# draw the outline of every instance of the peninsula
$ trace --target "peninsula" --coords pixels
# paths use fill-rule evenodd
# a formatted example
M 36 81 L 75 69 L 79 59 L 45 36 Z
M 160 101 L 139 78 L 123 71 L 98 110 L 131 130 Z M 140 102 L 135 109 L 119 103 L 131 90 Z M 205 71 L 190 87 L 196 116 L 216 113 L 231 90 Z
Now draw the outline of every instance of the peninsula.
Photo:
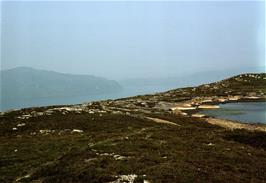
M 266 73 L 259 74 L 249 73 L 239 75 L 220 81 L 195 87 L 181 88 L 151 95 L 145 95 L 113 100 L 98 101 L 74 105 L 28 108 L 1 113 L 0 120 L 0 162 L 1 166 L 0 173 L 0 182 L 111 182 L 115 183 L 124 182 L 266 182 L 266 125 L 260 124 L 247 124 L 208 117 L 199 113 L 198 109 L 218 108 L 217 104 L 230 102 L 251 101 L 266 101 Z

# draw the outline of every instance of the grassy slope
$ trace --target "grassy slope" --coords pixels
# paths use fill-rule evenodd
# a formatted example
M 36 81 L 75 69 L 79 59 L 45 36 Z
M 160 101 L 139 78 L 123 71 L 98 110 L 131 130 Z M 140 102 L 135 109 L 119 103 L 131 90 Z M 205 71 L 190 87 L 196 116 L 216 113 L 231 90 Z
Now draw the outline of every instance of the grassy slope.
M 26 182 L 36 180 L 47 182 L 106 182 L 114 180 L 116 175 L 129 174 L 146 175 L 145 179 L 157 182 L 261 182 L 266 181 L 266 147 L 265 143 L 266 135 L 242 131 L 235 131 L 229 132 L 219 127 L 213 126 L 193 118 L 178 117 L 167 114 L 156 116 L 176 123 L 182 126 L 175 126 L 157 123 L 124 115 L 106 114 L 102 116 L 95 114 L 78 114 L 70 113 L 66 115 L 59 114 L 45 117 L 28 119 L 25 126 L 14 133 L 10 129 L 17 124 L 19 120 L 14 120 L 11 113 L 3 118 L 0 123 L 1 135 L 0 142 L 1 166 L 0 173 L 2 182 L 10 182 L 19 177 L 31 174 L 30 178 L 22 180 Z M 76 134 L 66 133 L 58 136 L 59 131 L 65 129 L 84 129 L 84 134 Z M 47 135 L 36 134 L 31 136 L 30 132 L 37 132 L 41 129 L 55 129 L 54 133 Z M 105 156 L 104 153 L 121 155 L 127 157 L 122 160 L 116 160 L 111 156 Z M 140 176 L 138 180 L 141 181 L 144 177 Z M 19 151 L 14 152 L 15 148 Z

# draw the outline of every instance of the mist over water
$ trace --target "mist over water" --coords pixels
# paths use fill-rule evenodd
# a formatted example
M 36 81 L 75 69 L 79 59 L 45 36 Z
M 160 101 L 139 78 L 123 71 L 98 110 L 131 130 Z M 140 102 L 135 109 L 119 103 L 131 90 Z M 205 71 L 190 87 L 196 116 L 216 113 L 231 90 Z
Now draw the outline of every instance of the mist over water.
M 115 93 L 110 94 L 92 95 L 79 96 L 67 97 L 58 97 L 28 98 L 14 98 L 10 99 L 3 98 L 1 102 L 1 111 L 5 111 L 11 109 L 17 109 L 31 107 L 36 107 L 54 105 L 63 105 L 78 104 L 93 101 L 105 100 L 110 99 L 116 99 L 120 98 L 133 96 L 147 94 L 151 94 L 168 90 L 173 89 L 173 86 L 135 86 L 129 87 L 131 86 L 125 86 L 122 91 Z
M 71 74 L 92 75 L 114 80 L 122 86 L 123 90 L 113 93 L 88 95 L 84 94 L 71 97 L 60 96 L 56 97 L 26 97 L 22 96 L 8 97 L 6 93 L 1 93 L 1 110 L 16 108 L 60 104 L 67 104 L 80 103 L 95 100 L 113 99 L 118 98 L 164 91 L 181 87 L 192 86 L 212 82 L 245 72 L 265 72 L 265 9 L 264 2 L 260 1 L 253 2 L 249 1 L 221 2 L 210 1 L 202 2 L 82 2 L 67 1 L 63 2 L 47 1 L 38 2 L 28 1 L 3 1 L 1 5 L 1 32 L 2 36 L 1 43 L 1 69 L 4 70 L 24 66 L 32 68 Z M 16 88 L 26 88 L 21 83 Z
M 1 69 L 8 69 L 20 66 L 24 66 L 63 73 L 88 74 L 118 80 L 141 78 L 156 78 L 179 77 L 201 72 L 220 71 L 226 73 L 231 69 L 243 71 L 248 67 L 251 73 L 254 68 L 265 67 L 265 43 L 265 29 L 264 2 L 260 1 L 253 2 L 249 1 L 219 2 L 212 1 L 200 2 L 101 2 L 48 1 L 36 2 L 30 1 L 14 2 L 3 1 L 2 6 L 2 44 Z

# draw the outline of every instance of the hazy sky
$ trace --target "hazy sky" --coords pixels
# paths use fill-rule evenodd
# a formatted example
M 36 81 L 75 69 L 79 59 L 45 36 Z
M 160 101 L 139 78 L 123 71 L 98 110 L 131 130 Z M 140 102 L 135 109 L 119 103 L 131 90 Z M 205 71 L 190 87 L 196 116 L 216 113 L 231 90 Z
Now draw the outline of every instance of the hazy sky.
M 128 3 L 124 2 L 2 2 L 2 15 L 1 68 L 6 69 L 21 66 L 26 66 L 69 73 L 91 74 L 115 79 L 141 77 L 163 77 L 203 71 L 250 67 L 262 67 L 265 63 L 265 29 L 264 2 L 259 2 L 132 2 Z

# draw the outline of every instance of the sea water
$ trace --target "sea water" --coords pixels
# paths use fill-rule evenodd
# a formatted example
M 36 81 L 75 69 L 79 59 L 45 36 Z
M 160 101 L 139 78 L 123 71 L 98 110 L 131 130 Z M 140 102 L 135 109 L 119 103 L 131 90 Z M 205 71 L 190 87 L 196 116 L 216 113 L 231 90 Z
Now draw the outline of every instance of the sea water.
M 213 109 L 203 110 L 199 112 L 201 113 L 210 116 L 224 119 L 233 120 L 245 123 L 262 123 L 266 124 L 266 102 L 241 102 L 237 103 L 233 103 L 219 104 L 220 108 L 218 109 Z

